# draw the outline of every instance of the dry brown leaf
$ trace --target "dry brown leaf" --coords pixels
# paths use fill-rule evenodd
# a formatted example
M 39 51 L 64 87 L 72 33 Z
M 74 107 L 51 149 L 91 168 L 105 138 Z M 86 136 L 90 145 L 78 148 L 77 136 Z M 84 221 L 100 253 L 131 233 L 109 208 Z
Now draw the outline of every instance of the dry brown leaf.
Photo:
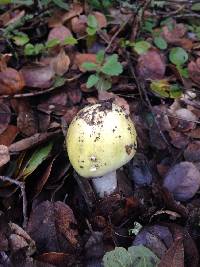
M 183 149 L 184 149 L 189 142 L 189 138 L 185 135 L 183 133 L 171 130 L 169 131 L 169 135 L 171 139 L 171 144 L 173 144 L 176 148 Z
M 161 34 L 166 41 L 171 44 L 176 44 L 182 38 L 183 38 L 187 31 L 186 25 L 182 23 L 176 24 L 175 20 L 173 23 L 173 27 L 172 31 L 168 26 L 163 26 Z
M 184 267 L 184 251 L 183 242 L 181 238 L 179 238 L 174 241 L 174 242 L 163 257 L 162 258 L 158 265 L 158 267 Z
M 185 160 L 193 162 L 198 161 L 200 161 L 200 141 L 194 141 L 190 143 L 187 147 L 184 152 L 184 156 Z
M 144 54 L 140 55 L 138 59 L 137 70 L 138 73 L 141 79 L 149 79 L 154 80 L 158 79 L 159 80 L 163 79 L 165 74 L 166 66 L 164 58 L 162 54 L 155 50 L 150 50 Z
M 31 213 L 27 228 L 30 235 L 36 242 L 37 247 L 41 253 L 54 251 L 55 252 L 64 252 L 68 253 L 74 250 L 78 244 L 77 235 L 78 237 L 78 232 L 76 228 L 76 222 L 72 209 L 64 203 L 59 201 L 55 202 L 44 201 L 33 209 Z
M 74 63 L 77 65 L 81 72 L 85 72 L 85 70 L 80 66 L 85 62 L 90 62 L 97 63 L 96 60 L 96 55 L 94 54 L 84 53 L 86 54 L 77 53 L 75 57 Z
M 198 84 L 199 86 L 200 84 L 200 56 L 196 61 L 192 61 L 188 64 L 188 68 L 189 76 L 192 80 L 194 82 Z
M 43 88 L 41 89 L 49 88 L 53 83 L 53 79 L 55 75 L 55 73 L 53 69 L 49 66 L 31 66 L 29 67 L 23 67 L 20 71 L 24 78 L 26 86 L 36 88 Z
M 87 17 L 84 15 L 79 15 L 81 16 L 72 18 L 71 23 L 72 31 L 80 36 L 82 36 L 86 34 L 87 22 Z
M 80 15 L 83 11 L 83 6 L 79 3 L 72 3 L 71 7 L 69 11 L 70 12 L 65 13 L 62 17 L 62 21 L 63 23 L 71 19 L 76 16 Z
M 59 53 L 56 57 L 52 58 L 51 63 L 50 63 L 53 69 L 56 74 L 61 76 L 67 72 L 69 68 L 70 63 L 70 59 L 66 53 L 65 53 L 64 49 L 61 49 Z
M 24 87 L 25 84 L 24 79 L 20 72 L 12 68 L 7 68 L 4 70 L 0 71 L 0 95 L 11 95 L 21 91 Z
M 97 12 L 93 12 L 92 15 L 94 15 L 98 23 L 98 27 L 101 28 L 99 29 L 107 27 L 107 20 L 104 14 L 100 12 L 96 11 Z
M 54 28 L 50 30 L 48 37 L 48 41 L 52 40 L 53 39 L 57 39 L 61 42 L 63 42 L 64 41 L 66 37 L 71 37 L 72 35 L 71 31 L 66 27 L 62 25 L 63 26 L 59 26 Z
M 52 15 L 52 17 L 51 15 L 48 19 L 48 26 L 49 28 L 53 28 L 62 26 L 62 17 L 65 13 L 64 11 L 59 9 L 55 9 Z
M 9 152 L 8 147 L 4 145 L 0 145 L 0 167 L 4 165 L 10 161 L 10 156 Z
M 12 125 L 8 125 L 7 129 L 1 134 L 0 135 L 0 145 L 4 145 L 7 146 L 11 145 L 18 133 L 18 130 L 16 126 Z
M 60 252 L 51 252 L 47 253 L 44 253 L 35 258 L 39 261 L 55 265 L 56 266 L 72 266 L 72 264 L 75 259 L 75 255 L 73 256 L 69 254 Z

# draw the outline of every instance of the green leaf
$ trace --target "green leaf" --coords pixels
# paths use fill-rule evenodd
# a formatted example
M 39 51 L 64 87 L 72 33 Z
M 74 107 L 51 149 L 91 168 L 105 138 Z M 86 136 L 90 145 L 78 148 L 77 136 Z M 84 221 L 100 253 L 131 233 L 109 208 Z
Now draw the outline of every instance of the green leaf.
M 21 175 L 20 176 L 24 178 L 25 178 L 29 175 L 34 171 L 35 171 L 40 164 L 47 158 L 50 153 L 52 149 L 53 143 L 51 142 L 45 146 L 41 147 L 34 152 L 28 162 Z
M 195 3 L 191 6 L 191 10 L 194 11 L 200 11 L 200 3 Z
M 89 15 L 87 19 L 87 25 L 92 28 L 96 28 L 97 30 L 98 26 L 98 22 L 95 16 L 93 15 Z
M 24 34 L 18 34 L 20 35 L 15 35 L 13 38 L 15 44 L 19 46 L 23 46 L 29 42 L 29 38 L 28 35 Z
M 89 35 L 91 36 L 96 34 L 97 30 L 96 28 L 88 27 L 87 26 L 86 31 L 88 34 Z
M 33 45 L 30 43 L 29 43 L 25 46 L 24 50 L 24 54 L 27 56 L 29 56 L 34 55 L 35 51 L 35 49 L 34 45 Z
M 182 95 L 182 91 L 179 85 L 177 84 L 172 85 L 170 86 L 170 90 L 169 95 L 170 93 L 170 98 L 175 98 L 173 99 L 180 98 Z
M 97 53 L 96 58 L 97 63 L 102 64 L 104 60 L 105 55 L 105 51 L 103 50 L 101 50 Z
M 184 68 L 181 66 L 178 65 L 176 66 L 181 76 L 185 78 L 189 78 L 189 75 L 188 68 Z
M 96 64 L 92 62 L 85 62 L 80 66 L 83 68 L 87 71 L 92 71 L 97 70 L 98 67 L 97 64 Z
M 97 90 L 102 91 L 100 90 L 105 90 L 105 91 L 110 89 L 112 85 L 112 83 L 111 79 L 104 77 L 99 77 L 99 79 L 96 85 Z
M 69 9 L 69 5 L 66 3 L 62 1 L 64 0 L 52 0 L 55 5 L 63 9 L 68 10 Z
M 41 53 L 45 50 L 45 46 L 43 44 L 39 43 L 40 44 L 36 44 L 34 47 L 35 53 L 35 55 L 37 55 Z
M 169 97 L 169 93 L 170 85 L 167 80 L 154 80 L 156 81 L 152 81 L 150 85 L 151 90 L 155 93 L 162 97 Z
M 128 252 L 125 248 L 121 247 L 116 247 L 114 250 L 106 253 L 103 258 L 103 266 L 106 267 L 130 267 L 134 266 L 135 267 L 129 253 Z
M 99 80 L 99 76 L 98 76 L 94 74 L 90 75 L 87 81 L 86 86 L 88 88 L 90 88 L 97 84 L 97 83 Z
M 187 63 L 188 57 L 188 55 L 186 51 L 181 47 L 174 47 L 176 48 L 172 48 L 169 55 L 169 58 L 172 63 L 176 65 L 183 65 L 186 61 Z
M 146 41 L 139 41 L 135 43 L 134 46 L 134 50 L 139 54 L 143 54 L 147 52 L 151 46 L 151 44 Z
M 72 36 L 68 36 L 70 37 L 66 37 L 64 40 L 63 45 L 74 45 L 78 43 L 77 39 Z
M 60 40 L 56 38 L 55 38 L 53 39 L 52 39 L 46 42 L 45 46 L 48 48 L 52 48 L 60 44 Z
M 132 246 L 128 248 L 128 251 L 133 262 L 132 266 L 137 267 L 156 267 L 160 260 L 159 259 L 151 250 L 144 246 L 140 245 L 138 246 Z
M 155 37 L 154 40 L 155 45 L 160 49 L 164 50 L 165 49 L 167 48 L 167 43 L 164 38 L 163 39 L 160 35 L 159 37 Z
M 116 54 L 114 54 L 110 56 L 106 59 L 106 61 L 103 66 L 102 65 L 101 72 L 103 72 L 105 74 L 112 76 L 116 76 L 122 73 L 123 69 L 121 63 L 118 62 L 118 55 Z

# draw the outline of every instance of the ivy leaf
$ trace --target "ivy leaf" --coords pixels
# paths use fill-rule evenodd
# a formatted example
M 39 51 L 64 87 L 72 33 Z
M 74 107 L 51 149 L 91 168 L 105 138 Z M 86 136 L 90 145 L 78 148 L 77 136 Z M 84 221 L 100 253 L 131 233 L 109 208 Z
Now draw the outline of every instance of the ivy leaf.
M 114 55 L 109 56 L 106 61 L 104 65 L 102 66 L 101 71 L 102 72 L 105 74 L 112 76 L 116 76 L 122 73 L 123 69 L 121 64 L 118 60 L 118 55 L 116 54 L 112 54 Z
M 139 41 L 134 44 L 134 49 L 139 55 L 143 54 L 147 52 L 151 46 L 151 44 L 146 41 Z
M 154 38 L 154 42 L 155 44 L 158 48 L 163 50 L 167 48 L 167 43 L 164 38 L 163 38 L 160 36 Z
M 98 76 L 94 74 L 90 75 L 87 81 L 86 86 L 88 88 L 90 88 L 97 84 L 97 83 L 99 80 L 99 76 Z
M 188 55 L 186 51 L 181 47 L 174 47 L 176 48 L 172 48 L 169 55 L 169 58 L 172 63 L 179 66 L 183 65 L 188 59 Z
M 97 64 L 96 64 L 92 62 L 85 62 L 80 66 L 83 68 L 87 71 L 92 71 L 97 70 L 98 67 Z

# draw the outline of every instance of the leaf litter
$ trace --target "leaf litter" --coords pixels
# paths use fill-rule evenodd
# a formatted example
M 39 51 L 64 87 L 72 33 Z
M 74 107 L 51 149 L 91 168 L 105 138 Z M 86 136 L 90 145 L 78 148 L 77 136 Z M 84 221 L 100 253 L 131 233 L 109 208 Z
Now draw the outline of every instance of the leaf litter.
M 199 196 L 200 178 L 200 130 L 199 126 L 200 110 L 199 98 L 200 70 L 199 52 L 200 32 L 198 20 L 199 10 L 198 3 L 174 1 L 87 1 L 83 4 L 76 1 L 41 1 L 8 1 L 0 5 L 0 107 L 0 201 L 1 205 L 0 218 L 0 246 L 1 250 L 0 265 L 5 266 L 98 266 L 133 266 L 178 266 L 195 267 L 199 265 L 200 230 L 198 225 L 200 214 Z M 64 143 L 64 138 L 70 123 L 79 110 L 86 105 L 110 100 L 122 107 L 135 123 L 137 132 L 138 150 L 134 159 L 117 172 L 119 190 L 112 195 L 101 200 L 97 197 L 89 180 L 85 181 L 75 173 L 70 165 Z M 142 226 L 139 232 L 133 231 L 138 223 Z

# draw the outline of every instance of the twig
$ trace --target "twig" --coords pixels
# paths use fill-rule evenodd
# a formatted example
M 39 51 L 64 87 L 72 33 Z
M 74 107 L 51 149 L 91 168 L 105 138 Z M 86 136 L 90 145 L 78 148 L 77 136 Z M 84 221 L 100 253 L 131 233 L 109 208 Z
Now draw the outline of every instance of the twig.
M 16 185 L 20 188 L 22 196 L 23 206 L 23 228 L 26 228 L 28 219 L 27 214 L 27 201 L 25 189 L 25 186 L 24 182 L 21 182 L 10 178 L 6 176 L 0 176 L 0 180 L 2 180 L 4 182 L 9 182 Z

